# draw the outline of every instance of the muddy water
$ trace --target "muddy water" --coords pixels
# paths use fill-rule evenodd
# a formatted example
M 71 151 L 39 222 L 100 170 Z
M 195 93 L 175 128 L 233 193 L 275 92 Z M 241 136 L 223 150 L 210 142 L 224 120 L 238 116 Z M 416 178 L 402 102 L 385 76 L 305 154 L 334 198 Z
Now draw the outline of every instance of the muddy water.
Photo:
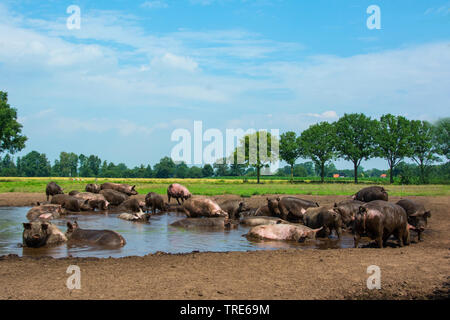
M 187 230 L 169 226 L 172 223 L 185 217 L 175 214 L 169 214 L 152 217 L 149 224 L 134 223 L 117 218 L 117 214 L 90 214 L 74 215 L 51 221 L 65 233 L 67 220 L 77 220 L 81 228 L 88 229 L 109 229 L 120 233 L 126 240 L 127 244 L 119 249 L 107 249 L 88 247 L 76 247 L 65 244 L 50 248 L 44 248 L 34 249 L 21 247 L 23 227 L 22 223 L 27 222 L 26 215 L 29 208 L 23 207 L 14 208 L 8 207 L 0 208 L 0 255 L 11 254 L 16 254 L 20 256 L 51 256 L 56 258 L 69 256 L 80 257 L 110 257 L 141 256 L 159 251 L 171 253 L 186 253 L 194 251 L 212 251 L 216 252 L 231 251 L 264 250 L 293 248 L 316 249 L 344 248 L 353 246 L 353 238 L 349 235 L 344 235 L 339 241 L 337 238 L 313 240 L 303 243 L 276 241 L 250 241 L 244 236 L 250 228 L 241 226 L 237 229 L 226 231 L 198 230 Z

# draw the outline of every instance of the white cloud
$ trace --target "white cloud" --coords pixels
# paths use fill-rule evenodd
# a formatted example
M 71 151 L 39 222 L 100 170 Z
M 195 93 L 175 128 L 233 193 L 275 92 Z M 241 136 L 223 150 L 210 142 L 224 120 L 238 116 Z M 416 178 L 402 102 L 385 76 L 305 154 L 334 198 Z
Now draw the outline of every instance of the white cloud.
M 162 56 L 156 57 L 151 61 L 151 67 L 162 67 L 160 66 L 183 70 L 187 71 L 192 72 L 198 69 L 198 63 L 191 58 L 190 57 L 178 56 L 171 53 L 166 53 Z
M 167 8 L 168 6 L 168 5 L 165 1 L 161 0 L 156 0 L 152 1 L 146 1 L 140 5 L 142 6 L 140 7 L 154 9 Z

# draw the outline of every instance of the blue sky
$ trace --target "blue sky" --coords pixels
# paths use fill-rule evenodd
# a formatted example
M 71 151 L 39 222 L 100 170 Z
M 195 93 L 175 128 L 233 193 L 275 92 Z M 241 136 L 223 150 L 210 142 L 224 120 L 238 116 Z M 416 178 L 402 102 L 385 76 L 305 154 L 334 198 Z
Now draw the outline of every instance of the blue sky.
M 18 109 L 24 133 L 30 138 L 21 154 L 34 150 L 46 153 L 53 162 L 61 151 L 98 155 L 107 161 L 124 162 L 130 166 L 157 162 L 162 156 L 169 155 L 176 142 L 170 141 L 171 133 L 178 128 L 192 129 L 194 120 L 202 120 L 204 129 L 217 128 L 224 132 L 226 128 L 295 130 L 298 134 L 310 125 L 320 121 L 334 121 L 344 113 L 361 112 L 376 118 L 387 112 L 430 121 L 450 115 L 450 1 L 360 1 L 238 0 L 61 1 L 17 1 L 8 0 L 0 2 L 0 90 L 8 91 L 10 104 Z M 369 30 L 366 25 L 368 6 L 374 4 L 381 8 L 381 30 Z M 81 30 L 68 30 L 66 8 L 73 4 L 81 8 Z M 387 168 L 385 161 L 375 158 L 362 164 L 365 168 Z M 339 161 L 337 166 L 351 168 L 351 163 Z

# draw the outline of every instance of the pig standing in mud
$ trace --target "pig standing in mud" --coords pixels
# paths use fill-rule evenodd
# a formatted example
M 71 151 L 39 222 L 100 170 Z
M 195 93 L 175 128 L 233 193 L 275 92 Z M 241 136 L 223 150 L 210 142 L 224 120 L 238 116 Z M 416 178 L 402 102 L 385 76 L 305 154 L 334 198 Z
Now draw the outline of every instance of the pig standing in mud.
M 197 198 L 193 199 L 190 199 L 183 203 L 182 209 L 189 218 L 202 217 L 224 217 L 228 218 L 228 213 L 221 208 L 214 200 L 206 198 Z
M 220 205 L 221 208 L 228 213 L 230 219 L 239 219 L 241 215 L 241 213 L 249 210 L 250 209 L 244 201 L 240 200 L 228 200 L 226 201 Z
M 112 211 L 121 212 L 130 212 L 134 213 L 138 212 L 142 212 L 142 210 L 145 205 L 144 203 L 135 198 L 131 198 L 123 202 L 117 207 L 112 210 Z
M 183 204 L 185 202 L 184 201 L 188 199 L 192 196 L 188 189 L 182 185 L 175 183 L 170 185 L 169 186 L 167 190 L 168 202 L 170 203 L 171 198 L 175 198 L 177 200 L 178 204 L 181 204 L 179 200 L 180 198 Z
M 237 228 L 237 224 L 230 221 L 229 219 L 221 217 L 217 217 L 213 218 L 188 218 L 176 221 L 170 225 L 176 227 L 180 227 L 189 229 L 190 228 L 201 228 L 222 229 L 226 229 Z
M 340 214 L 342 221 L 343 225 L 347 228 L 351 228 L 354 219 L 356 215 L 359 211 L 359 207 L 364 206 L 364 202 L 356 200 L 347 200 L 337 203 L 335 203 L 333 209 L 336 213 Z
M 307 200 L 301 199 L 294 197 L 289 196 L 282 198 L 278 197 L 274 199 L 267 198 L 268 203 L 268 207 L 270 211 L 272 216 L 280 217 L 284 220 L 293 221 L 298 221 L 302 219 L 303 215 L 306 211 L 306 209 L 313 207 L 319 207 L 318 203 Z
M 47 201 L 49 201 L 49 197 L 51 194 L 52 198 L 54 195 L 60 194 L 64 194 L 63 189 L 58 185 L 54 182 L 49 182 L 46 187 L 46 191 Z
M 29 221 L 40 220 L 45 220 L 56 219 L 60 218 L 60 216 L 66 214 L 65 210 L 60 206 L 62 205 L 52 204 L 40 204 L 38 201 L 37 205 L 29 210 L 26 216 Z
M 89 211 L 92 209 L 89 205 L 87 200 L 85 200 L 72 196 L 63 194 L 59 194 L 52 197 L 51 204 L 59 204 L 65 209 L 72 212 Z
M 388 194 L 386 190 L 382 187 L 378 186 L 374 186 L 370 187 L 364 188 L 358 192 L 354 195 L 352 197 L 353 200 L 358 200 L 364 202 L 369 202 L 377 200 L 381 200 L 388 201 Z
M 124 202 L 124 201 L 128 200 L 129 197 L 125 194 L 121 192 L 116 191 L 112 189 L 104 189 L 100 191 L 100 194 L 104 196 L 104 198 L 108 201 L 110 205 L 117 206 Z
M 379 248 L 384 248 L 389 237 L 393 235 L 398 239 L 400 248 L 401 246 L 410 244 L 410 236 L 406 212 L 401 206 L 381 200 L 377 200 L 365 204 L 361 206 L 358 214 L 356 215 L 353 229 L 355 233 L 354 238 L 354 246 L 357 248 L 361 236 L 366 235 L 376 242 Z
M 127 184 L 109 183 L 105 183 L 101 185 L 101 190 L 114 190 L 125 194 L 129 196 L 136 195 L 139 193 L 135 190 L 135 186 L 131 186 Z
M 68 228 L 65 235 L 70 243 L 68 244 L 87 245 L 99 246 L 110 247 L 123 247 L 126 243 L 125 239 L 118 233 L 114 231 L 108 230 L 91 230 L 83 229 L 79 228 L 77 221 L 73 223 L 68 222 L 67 225 Z
M 260 225 L 252 228 L 246 235 L 247 238 L 261 239 L 268 240 L 277 240 L 304 242 L 307 239 L 314 239 L 317 232 L 321 229 L 312 229 L 302 225 L 284 224 L 273 224 L 271 225 Z
M 413 230 L 418 233 L 418 241 L 421 241 L 421 234 L 425 229 L 427 225 L 427 219 L 431 217 L 431 211 L 426 211 L 423 205 L 411 200 L 407 199 L 402 199 L 396 203 L 403 208 L 407 214 L 408 222 L 412 227 L 409 228 Z
M 151 211 L 152 214 L 156 214 L 156 209 L 157 209 L 161 212 L 165 212 L 169 209 L 168 205 L 164 202 L 164 200 L 162 196 L 154 192 L 150 192 L 146 195 L 145 200 L 145 205 L 147 209 L 147 212 Z
M 339 239 L 342 233 L 342 220 L 340 214 L 336 213 L 332 208 L 319 207 L 317 208 L 308 208 L 303 216 L 303 221 L 305 226 L 312 228 L 324 228 L 316 236 L 323 237 L 331 236 L 333 229 Z
M 57 245 L 67 241 L 67 237 L 54 225 L 49 222 L 34 221 L 32 222 L 23 224 L 24 228 L 23 235 L 23 247 L 37 248 L 45 246 Z

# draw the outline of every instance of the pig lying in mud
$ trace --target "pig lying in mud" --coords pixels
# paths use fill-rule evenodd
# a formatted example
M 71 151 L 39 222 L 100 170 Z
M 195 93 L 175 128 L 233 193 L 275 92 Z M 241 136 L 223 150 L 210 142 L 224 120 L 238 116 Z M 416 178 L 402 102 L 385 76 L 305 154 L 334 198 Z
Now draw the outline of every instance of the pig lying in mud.
M 359 211 L 359 207 L 363 205 L 365 203 L 364 202 L 356 200 L 347 200 L 337 203 L 334 204 L 334 208 L 333 209 L 336 213 L 340 214 L 342 221 L 343 225 L 347 228 L 351 228 L 354 218 Z
M 262 225 L 251 228 L 249 232 L 246 235 L 247 238 L 252 239 L 275 240 L 293 241 L 302 242 L 308 239 L 314 239 L 317 232 L 322 229 L 312 229 L 302 225 L 284 224 L 273 224 L 271 225 Z
M 245 202 L 246 201 L 238 200 L 228 200 L 226 201 L 220 205 L 221 208 L 228 213 L 230 219 L 239 219 L 241 215 L 241 213 L 250 210 L 250 209 Z
M 271 216 L 279 217 L 285 220 L 292 221 L 296 222 L 302 219 L 303 215 L 306 211 L 306 209 L 313 207 L 319 207 L 318 203 L 307 200 L 301 199 L 294 197 L 289 196 L 282 198 L 278 197 L 274 199 L 267 198 L 268 203 L 268 207 L 271 213 Z
M 85 200 L 89 201 L 87 202 L 92 211 L 93 210 L 97 209 L 103 211 L 103 210 L 107 210 L 109 207 L 109 203 L 103 195 L 89 192 L 83 192 L 75 195 L 74 197 L 80 200 L 87 201 Z
M 141 209 L 139 212 L 127 213 L 122 213 L 117 217 L 121 219 L 134 222 L 138 222 L 145 223 L 149 222 L 149 220 L 151 215 L 147 213 L 144 213 Z
M 63 189 L 58 185 L 54 182 L 49 182 L 46 187 L 46 191 L 47 201 L 49 201 L 49 196 L 53 196 L 52 197 L 57 194 L 64 194 Z
M 32 208 L 28 211 L 26 216 L 29 221 L 42 220 L 46 220 L 57 219 L 61 217 L 59 216 L 66 214 L 66 211 L 60 206 L 62 205 L 52 204 L 40 204 L 38 201 L 37 206 L 36 206 Z
M 386 190 L 382 187 L 378 186 L 374 186 L 370 187 L 367 187 L 362 189 L 354 195 L 352 197 L 353 200 L 358 200 L 364 202 L 369 202 L 377 200 L 381 200 L 388 201 L 388 194 Z
M 154 192 L 150 192 L 146 195 L 145 200 L 145 204 L 148 213 L 150 209 L 152 214 L 156 214 L 156 210 L 159 210 L 159 212 L 164 212 L 168 211 L 169 207 L 164 201 L 163 197 L 160 195 Z
M 118 233 L 114 231 L 108 230 L 91 230 L 83 229 L 79 228 L 77 221 L 73 223 L 68 222 L 67 225 L 68 228 L 65 234 L 70 244 L 83 245 L 101 246 L 110 247 L 123 247 L 126 243 L 125 239 Z
M 131 186 L 127 184 L 109 183 L 105 183 L 101 185 L 101 190 L 115 190 L 115 191 L 123 193 L 129 196 L 136 195 L 139 193 L 135 190 L 135 186 Z
M 85 191 L 90 193 L 94 193 L 98 194 L 101 190 L 101 186 L 97 184 L 87 184 L 85 188 Z
M 54 225 L 49 222 L 35 221 L 23 224 L 24 228 L 23 235 L 23 247 L 37 248 L 45 246 L 49 246 L 56 245 L 63 243 L 67 241 L 67 237 Z
M 100 191 L 100 194 L 104 196 L 104 198 L 108 201 L 110 205 L 117 206 L 124 202 L 124 201 L 128 200 L 129 196 L 121 192 L 111 189 L 105 189 Z
M 120 212 L 130 212 L 132 213 L 141 212 L 144 207 L 145 207 L 145 203 L 140 201 L 134 197 L 123 202 L 118 206 L 112 209 L 111 210 L 111 211 Z
M 237 228 L 237 223 L 234 223 L 230 220 L 226 218 L 220 217 L 216 217 L 212 218 L 186 218 L 175 222 L 170 225 L 174 227 L 179 227 L 188 229 L 193 228 L 200 228 L 223 229 L 228 229 Z
M 223 217 L 228 218 L 228 213 L 221 208 L 214 200 L 206 198 L 195 198 L 187 200 L 183 204 L 182 209 L 189 218 L 202 217 Z
M 69 192 L 68 195 L 70 196 L 74 196 L 80 193 L 80 192 L 76 190 L 73 190 Z
M 303 216 L 303 221 L 304 225 L 313 229 L 324 227 L 317 235 L 319 237 L 327 237 L 331 235 L 333 230 L 334 230 L 338 238 L 340 238 L 342 233 L 342 220 L 340 214 L 336 213 L 332 208 L 322 207 L 316 208 L 308 208 Z
M 185 202 L 184 201 L 188 199 L 192 196 L 188 189 L 185 186 L 175 183 L 170 185 L 169 186 L 167 190 L 168 202 L 170 203 L 171 198 L 175 198 L 176 199 L 178 204 L 181 204 L 179 200 L 180 198 L 183 204 Z
M 92 209 L 91 208 L 88 203 L 88 200 L 84 200 L 73 196 L 63 194 L 60 194 L 53 196 L 51 200 L 51 204 L 58 204 L 68 211 L 75 212 L 85 211 L 89 211 Z
M 407 199 L 402 199 L 396 203 L 403 208 L 407 214 L 408 222 L 411 226 L 410 229 L 415 231 L 418 235 L 418 241 L 421 241 L 421 234 L 425 229 L 427 225 L 427 219 L 431 217 L 431 211 L 426 211 L 423 205 L 411 200 Z
M 360 207 L 359 213 L 356 215 L 353 229 L 355 234 L 354 237 L 354 246 L 357 248 L 361 236 L 366 235 L 373 240 L 375 240 L 379 248 L 384 248 L 389 237 L 393 235 L 398 239 L 400 248 L 401 246 L 410 244 L 410 236 L 406 212 L 401 206 L 381 200 L 376 200 L 371 202 L 367 203 Z
M 271 216 L 271 213 L 268 207 L 268 205 L 266 205 L 256 208 L 252 208 L 246 211 L 241 212 L 241 217 L 260 216 Z
M 248 217 L 243 218 L 240 220 L 240 224 L 248 226 L 271 225 L 270 224 L 290 223 L 289 222 L 281 219 L 281 218 L 265 216 L 250 216 Z

